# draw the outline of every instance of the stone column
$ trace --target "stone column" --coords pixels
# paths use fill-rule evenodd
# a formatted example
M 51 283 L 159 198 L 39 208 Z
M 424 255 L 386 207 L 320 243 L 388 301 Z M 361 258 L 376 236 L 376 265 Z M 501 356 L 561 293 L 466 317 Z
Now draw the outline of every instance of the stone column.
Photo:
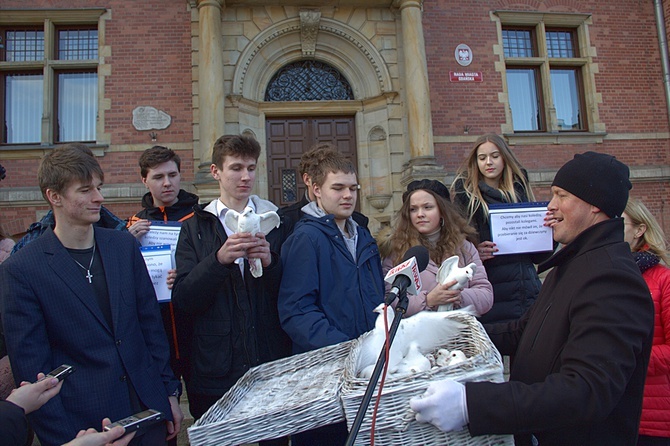
M 430 99 L 424 37 L 423 33 L 421 4 L 421 0 L 404 0 L 400 4 L 401 15 L 404 62 L 405 72 L 405 85 L 407 101 L 410 147 L 412 157 L 434 155 Z
M 194 158 L 199 163 L 196 175 L 196 183 L 210 181 L 209 169 L 213 144 L 224 132 L 224 122 L 223 48 L 221 14 L 224 4 L 224 0 L 198 0 L 197 5 L 199 16 L 198 92 L 199 96 L 199 146 L 194 148 Z
M 406 103 L 408 118 L 408 133 L 411 159 L 403 176 L 402 183 L 405 184 L 417 178 L 427 178 L 444 179 L 444 172 L 442 166 L 436 166 L 434 154 L 433 137 L 429 87 L 424 37 L 423 33 L 422 22 L 421 0 L 401 0 L 399 6 L 401 14 L 402 32 L 402 41 L 404 60 L 404 77 L 406 96 Z

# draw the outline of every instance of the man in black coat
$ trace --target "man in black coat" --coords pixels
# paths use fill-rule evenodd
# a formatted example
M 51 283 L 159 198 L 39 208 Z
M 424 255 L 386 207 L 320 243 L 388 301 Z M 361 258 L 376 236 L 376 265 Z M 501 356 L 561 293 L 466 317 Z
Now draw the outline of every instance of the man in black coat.
M 240 213 L 249 206 L 258 214 L 277 210 L 275 205 L 252 194 L 261 145 L 254 139 L 243 135 L 224 135 L 215 142 L 210 169 L 212 176 L 219 184 L 220 196 L 208 204 L 195 206 L 195 215 L 183 223 L 176 252 L 177 277 L 172 293 L 174 306 L 190 315 L 194 325 L 191 353 L 191 383 L 188 389 L 189 407 L 194 419 L 198 419 L 252 367 L 290 355 L 290 340 L 281 329 L 277 307 L 277 296 L 282 273 L 282 265 L 278 254 L 270 251 L 270 243 L 262 233 L 255 234 L 235 232 L 222 224 L 229 209 Z M 250 270 L 249 259 L 261 259 L 264 274 L 254 278 Z M 263 446 L 287 444 L 287 439 L 283 438 L 259 442 Z M 268 234 L 269 239 L 279 229 L 275 229 Z
M 548 206 L 547 226 L 552 226 L 554 240 L 566 246 L 538 267 L 540 272 L 553 268 L 546 278 L 536 302 L 518 321 L 486 326 L 487 332 L 501 353 L 516 355 L 508 383 L 481 382 L 461 384 L 451 379 L 432 383 L 423 398 L 412 399 L 410 405 L 417 413 L 417 420 L 432 423 L 444 431 L 459 430 L 467 426 L 471 435 L 496 434 L 515 434 L 516 445 L 530 445 L 537 441 L 542 445 L 636 445 L 645 376 L 651 348 L 653 329 L 653 306 L 648 289 L 623 239 L 623 220 L 620 216 L 625 208 L 631 186 L 628 167 L 609 155 L 589 152 L 577 155 L 557 172 L 551 188 L 553 197 Z

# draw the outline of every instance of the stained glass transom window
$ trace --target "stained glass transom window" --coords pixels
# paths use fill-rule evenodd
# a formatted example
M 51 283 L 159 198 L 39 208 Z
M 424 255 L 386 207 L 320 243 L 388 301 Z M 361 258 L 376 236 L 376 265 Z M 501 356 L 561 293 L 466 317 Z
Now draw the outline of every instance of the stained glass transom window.
M 271 80 L 266 91 L 265 101 L 301 101 L 354 100 L 353 92 L 348 82 L 338 70 L 326 63 L 315 61 L 299 61 L 285 66 L 279 70 Z

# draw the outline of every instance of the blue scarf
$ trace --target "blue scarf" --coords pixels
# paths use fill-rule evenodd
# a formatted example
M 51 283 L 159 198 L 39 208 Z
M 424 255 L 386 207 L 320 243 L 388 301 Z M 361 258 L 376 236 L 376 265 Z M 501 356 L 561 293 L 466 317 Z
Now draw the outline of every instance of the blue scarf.
M 634 258 L 641 272 L 642 273 L 656 265 L 660 263 L 660 259 L 655 255 L 648 251 L 639 251 L 633 253 Z

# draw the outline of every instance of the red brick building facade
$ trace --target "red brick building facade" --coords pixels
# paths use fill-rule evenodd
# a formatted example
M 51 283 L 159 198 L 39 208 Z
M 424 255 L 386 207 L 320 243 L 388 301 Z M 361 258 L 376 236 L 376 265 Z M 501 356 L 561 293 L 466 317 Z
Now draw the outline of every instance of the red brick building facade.
M 538 199 L 548 199 L 548 187 L 556 170 L 576 153 L 593 150 L 612 154 L 630 166 L 634 196 L 640 197 L 669 232 L 670 212 L 666 203 L 670 185 L 670 121 L 663 68 L 654 1 L 540 0 L 459 2 L 448 0 L 332 0 L 319 7 L 297 1 L 274 2 L 269 7 L 261 1 L 173 0 L 4 0 L 0 6 L 0 26 L 3 38 L 0 59 L 5 128 L 21 107 L 10 102 L 12 82 L 30 74 L 42 81 L 43 107 L 31 141 L 16 142 L 6 128 L 0 146 L 0 162 L 7 170 L 7 178 L 0 183 L 0 224 L 10 234 L 19 235 L 48 209 L 37 188 L 36 173 L 40 158 L 62 140 L 57 134 L 59 121 L 57 81 L 61 73 L 85 71 L 97 73 L 97 102 L 93 140 L 87 140 L 104 169 L 106 206 L 123 219 L 138 211 L 143 192 L 137 161 L 142 150 L 159 143 L 177 150 L 182 158 L 183 187 L 207 199 L 216 195 L 216 185 L 207 177 L 208 153 L 214 135 L 226 133 L 252 133 L 262 144 L 256 193 L 266 198 L 276 178 L 286 179 L 302 150 L 331 132 L 355 150 L 361 185 L 361 210 L 372 218 L 372 229 L 390 221 L 407 182 L 425 175 L 449 182 L 477 136 L 490 131 L 504 135 L 528 171 Z M 306 61 L 322 62 L 341 74 L 353 97 L 341 99 L 302 100 L 298 91 L 289 91 L 297 99 L 272 101 L 264 93 L 282 68 Z M 539 99 L 533 129 L 523 128 L 512 104 L 516 86 L 509 75 L 516 70 L 521 76 L 534 71 Z M 97 54 L 84 60 L 60 58 L 53 46 L 65 29 L 97 30 Z M 552 97 L 553 73 L 574 74 L 579 114 L 571 128 L 562 117 L 562 97 Z M 46 55 L 8 61 L 8 42 L 27 30 L 42 30 Z M 148 106 L 170 117 L 148 129 L 133 122 L 133 111 Z M 503 35 L 530 36 L 530 55 L 510 57 Z M 575 54 L 546 56 L 554 38 L 571 39 Z M 469 48 L 470 65 L 462 66 L 456 61 L 459 44 Z M 670 16 L 670 5 L 658 0 L 666 27 Z M 475 72 L 477 80 L 453 78 L 452 72 Z M 422 73 L 428 77 L 428 97 L 421 96 L 420 82 Z M 285 141 L 269 124 L 284 121 Z M 349 119 L 346 128 L 339 118 Z

